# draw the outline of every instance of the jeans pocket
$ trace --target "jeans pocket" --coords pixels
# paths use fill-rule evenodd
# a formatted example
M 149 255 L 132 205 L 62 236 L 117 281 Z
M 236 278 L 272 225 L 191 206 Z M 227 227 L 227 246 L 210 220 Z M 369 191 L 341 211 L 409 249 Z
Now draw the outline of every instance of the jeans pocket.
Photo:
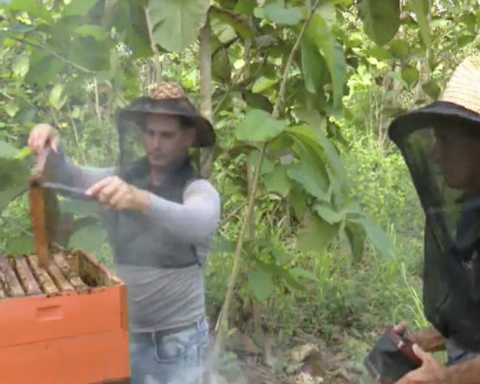
M 159 363 L 172 364 L 180 364 L 184 362 L 186 358 L 188 352 L 189 346 L 179 338 L 174 336 L 168 336 L 163 338 L 153 334 L 153 348 L 154 356 L 155 360 Z

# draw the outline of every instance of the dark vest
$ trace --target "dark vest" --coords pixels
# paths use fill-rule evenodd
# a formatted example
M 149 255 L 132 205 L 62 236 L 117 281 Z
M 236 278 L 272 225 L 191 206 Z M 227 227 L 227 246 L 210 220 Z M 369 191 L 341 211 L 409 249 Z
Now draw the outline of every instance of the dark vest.
M 439 236 L 442 231 L 438 226 L 434 229 L 427 222 L 426 231 L 426 252 L 424 270 L 424 304 L 426 318 L 446 337 L 455 340 L 462 348 L 474 352 L 480 352 L 480 228 L 480 207 L 464 213 L 457 226 L 457 232 L 454 245 L 450 245 L 447 252 L 442 252 L 434 238 Z
M 194 265 L 202 266 L 204 261 L 199 259 L 194 245 L 177 241 L 171 237 L 159 238 L 158 231 L 146 217 L 140 213 L 127 211 L 109 211 L 103 218 L 107 224 L 109 240 L 113 247 L 115 263 L 119 264 L 139 266 L 147 266 L 157 268 L 182 268 Z M 126 182 L 171 202 L 182 204 L 184 191 L 189 184 L 199 178 L 191 166 L 190 157 L 183 162 L 172 168 L 160 186 L 156 187 L 148 185 L 149 171 L 148 161 L 143 159 L 134 164 L 119 175 Z

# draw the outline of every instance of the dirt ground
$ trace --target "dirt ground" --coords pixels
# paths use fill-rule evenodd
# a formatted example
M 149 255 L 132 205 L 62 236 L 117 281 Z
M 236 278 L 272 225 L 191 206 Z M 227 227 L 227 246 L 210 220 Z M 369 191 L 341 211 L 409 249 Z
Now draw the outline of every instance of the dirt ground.
M 367 383 L 363 377 L 364 373 L 359 370 L 357 361 L 353 362 L 353 358 L 343 350 L 341 339 L 337 345 L 328 345 L 319 338 L 299 332 L 293 339 L 290 346 L 278 346 L 266 339 L 261 348 L 254 343 L 252 338 L 237 331 L 232 334 L 225 343 L 225 351 L 222 357 L 212 364 L 214 374 L 209 381 L 215 384 L 347 384 Z

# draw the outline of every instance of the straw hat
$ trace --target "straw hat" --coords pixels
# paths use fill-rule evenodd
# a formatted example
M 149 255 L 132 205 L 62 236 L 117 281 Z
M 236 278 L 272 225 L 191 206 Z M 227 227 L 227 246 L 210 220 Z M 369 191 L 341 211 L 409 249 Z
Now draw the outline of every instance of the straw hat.
M 120 111 L 117 115 L 117 128 L 121 134 L 123 130 L 128 129 L 129 123 L 133 123 L 137 126 L 141 127 L 144 123 L 145 114 L 162 114 L 186 117 L 197 131 L 196 140 L 193 146 L 198 148 L 203 147 L 212 147 L 215 143 L 215 132 L 210 122 L 198 113 L 194 105 L 181 86 L 175 83 L 167 82 L 160 82 L 155 88 L 150 97 L 142 97 L 135 100 Z
M 462 121 L 475 128 L 480 134 L 480 57 L 469 57 L 462 62 L 455 70 L 439 100 L 423 108 L 418 109 L 405 114 L 394 119 L 389 128 L 389 136 L 393 141 L 418 129 L 427 128 L 437 125 L 445 126 L 453 121 L 457 122 Z M 448 128 L 455 128 L 451 124 Z

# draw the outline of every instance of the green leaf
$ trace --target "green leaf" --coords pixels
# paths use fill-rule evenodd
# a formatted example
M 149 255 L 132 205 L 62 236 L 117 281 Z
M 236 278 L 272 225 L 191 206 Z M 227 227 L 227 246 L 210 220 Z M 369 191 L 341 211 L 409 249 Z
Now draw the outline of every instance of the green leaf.
M 321 218 L 316 215 L 311 214 L 307 214 L 302 223 L 297 236 L 297 247 L 300 252 L 315 251 L 323 251 L 333 242 L 338 233 L 340 226 L 337 224 L 331 225 Z
M 51 23 L 53 22 L 53 18 L 45 6 L 40 5 L 40 3 L 36 0 L 12 0 L 8 6 L 8 9 L 16 11 L 23 12 L 27 13 L 32 19 L 39 18 Z
M 221 48 L 216 54 L 213 58 L 212 67 L 212 75 L 219 81 L 223 83 L 227 83 L 230 81 L 232 68 L 229 57 L 227 49 Z
M 0 158 L 5 159 L 12 159 L 16 158 L 19 153 L 19 150 L 10 144 L 4 141 L 0 141 Z
M 254 109 L 260 109 L 265 111 L 270 114 L 273 112 L 273 106 L 269 99 L 265 96 L 260 94 L 253 93 L 252 91 L 246 90 L 242 92 L 242 96 L 248 106 Z
M 5 105 L 4 109 L 7 114 L 11 117 L 13 118 L 16 115 L 20 108 L 18 104 L 13 102 L 9 102 L 9 103 Z
M 274 23 L 279 24 L 290 25 L 290 26 L 298 24 L 304 17 L 304 11 L 300 8 L 292 7 L 294 8 L 286 8 L 283 3 L 283 1 L 280 1 L 266 5 L 263 9 L 263 17 Z
M 382 257 L 392 258 L 394 255 L 393 245 L 387 233 L 370 219 L 368 218 L 360 218 L 352 220 L 353 222 L 361 225 L 365 231 L 366 234 L 377 251 Z
M 20 235 L 8 240 L 6 245 L 6 249 L 8 254 L 15 255 L 27 255 L 35 253 L 35 246 L 33 236 L 29 234 L 22 233 Z
M 317 12 L 325 21 L 329 29 L 333 29 L 331 28 L 336 24 L 337 18 L 337 11 L 335 5 L 328 1 L 324 1 L 319 4 L 316 10 L 316 14 Z
M 286 126 L 284 122 L 274 119 L 273 117 L 263 110 L 253 109 L 246 114 L 245 119 L 238 127 L 236 131 L 236 136 L 238 140 L 245 141 L 250 141 L 265 142 L 274 138 L 286 129 Z
M 419 72 L 416 68 L 412 67 L 406 67 L 402 72 L 402 76 L 403 80 L 407 83 L 408 87 L 411 88 L 418 82 L 419 76 Z
M 8 185 L 0 186 L 0 213 L 7 208 L 10 203 L 24 191 L 26 191 L 28 184 L 28 172 L 26 172 L 27 176 L 22 178 L 17 175 L 8 177 L 8 181 Z M 4 180 L 4 175 L 0 175 L 0 179 L 2 183 L 7 180 Z
M 322 203 L 316 204 L 314 208 L 318 215 L 329 224 L 334 224 L 339 223 L 342 221 L 344 217 L 339 213 L 334 211 L 329 205 L 324 202 Z
M 307 279 L 313 282 L 319 282 L 319 279 L 313 274 L 306 270 L 302 268 L 294 268 L 290 270 L 291 275 L 297 278 L 300 277 Z
M 411 2 L 411 5 L 416 16 L 423 42 L 427 48 L 430 47 L 431 43 L 430 27 L 428 22 L 429 4 L 429 0 L 416 0 Z
M 96 40 L 102 40 L 106 38 L 108 36 L 105 30 L 101 27 L 96 25 L 91 25 L 87 24 L 78 27 L 75 29 L 75 33 L 83 37 L 92 37 Z
M 363 54 L 367 56 L 368 57 L 373 57 L 377 59 L 377 60 L 384 61 L 392 60 L 392 54 L 388 51 L 387 50 L 377 46 L 363 50 Z
M 264 185 L 268 192 L 272 193 L 276 193 L 284 197 L 289 193 L 291 186 L 291 182 L 287 175 L 287 171 L 285 166 L 281 164 L 276 164 L 272 172 L 267 173 L 262 176 L 262 180 Z
M 359 15 L 364 25 L 365 32 L 370 39 L 380 46 L 384 45 L 394 38 L 400 26 L 400 4 L 399 0 L 363 0 L 359 5 Z
M 41 86 L 45 86 L 54 80 L 57 74 L 65 67 L 65 63 L 59 60 L 52 57 L 52 56 L 45 52 L 34 50 L 30 58 L 30 65 L 29 70 L 25 78 L 25 82 L 32 84 L 37 84 Z
M 301 219 L 305 215 L 307 207 L 307 203 L 306 201 L 307 197 L 304 191 L 301 187 L 297 185 L 293 185 L 291 189 L 289 198 L 291 206 L 296 217 L 296 218 Z
M 389 50 L 392 55 L 396 58 L 398 59 L 402 59 L 406 58 L 409 54 L 410 50 L 410 47 L 408 42 L 403 40 L 391 40 L 389 44 Z
M 306 33 L 306 38 L 310 39 L 311 42 L 316 45 L 319 50 L 322 54 L 325 60 L 332 79 L 333 97 L 333 107 L 336 109 L 341 109 L 344 87 L 347 81 L 347 68 L 343 48 L 337 41 L 334 36 L 330 31 L 327 24 L 320 14 L 316 13 L 313 16 Z
M 364 252 L 365 244 L 365 231 L 362 225 L 352 222 L 347 222 L 345 229 L 345 233 L 347 237 L 351 250 L 354 262 L 357 262 L 361 260 Z
M 64 86 L 60 84 L 56 84 L 52 89 L 50 93 L 49 100 L 50 103 L 55 109 L 60 110 L 63 106 L 66 103 L 67 99 L 66 95 L 64 95 Z
M 273 78 L 269 78 L 264 76 L 260 76 L 255 82 L 251 90 L 255 93 L 261 93 L 268 89 L 280 81 L 281 80 L 277 77 Z
M 441 92 L 441 88 L 438 85 L 434 80 L 430 80 L 422 86 L 423 91 L 431 98 L 436 101 L 439 97 Z
M 96 225 L 90 225 L 81 228 L 73 234 L 69 241 L 69 248 L 81 250 L 96 255 L 105 242 L 107 238 L 107 234 L 105 230 L 102 226 Z
M 154 42 L 166 50 L 172 52 L 181 52 L 196 41 L 198 29 L 204 24 L 207 12 L 210 5 L 210 0 L 164 0 L 160 1 L 151 1 L 148 7 L 149 15 L 153 28 L 153 38 Z
M 266 271 L 262 269 L 258 269 L 251 271 L 248 275 L 248 285 L 249 289 L 258 302 L 264 301 L 270 297 L 274 290 L 274 283 L 271 274 Z
M 88 14 L 93 7 L 97 4 L 99 0 L 71 0 L 71 1 L 65 8 L 63 12 L 63 16 L 84 16 Z
M 14 74 L 18 77 L 22 77 L 23 78 L 25 76 L 29 69 L 29 57 L 26 55 L 19 55 L 21 56 L 16 56 L 12 64 L 12 70 Z
M 329 201 L 330 196 L 327 190 L 322 189 L 319 180 L 323 178 L 324 176 L 318 168 L 314 165 L 303 162 L 297 164 L 292 164 L 288 166 L 287 171 L 289 178 L 298 183 L 311 195 L 318 199 L 325 201 Z
M 301 56 L 302 68 L 305 86 L 307 91 L 314 94 L 320 91 L 323 87 L 325 83 L 328 70 L 324 59 L 320 53 L 316 45 L 312 43 L 308 38 L 303 38 L 301 44 Z
M 222 41 L 218 33 L 221 23 L 224 29 L 226 24 L 231 27 L 227 29 L 230 31 L 234 31 L 234 38 L 237 33 L 243 40 L 250 39 L 254 37 L 254 33 L 253 29 L 249 25 L 248 20 L 239 16 L 238 13 L 243 13 L 242 10 L 238 11 L 232 12 L 226 9 L 213 6 L 208 11 L 210 16 L 212 25 L 212 29 L 217 36 Z M 230 37 L 228 42 L 232 36 L 229 31 Z M 237 2 L 237 7 L 239 4 Z
M 273 171 L 274 169 L 274 165 L 271 160 L 267 157 L 265 157 L 262 163 L 261 168 L 261 175 L 266 174 Z M 254 167 L 258 164 L 258 160 L 260 155 L 260 150 L 255 149 L 250 151 L 249 159 L 249 163 Z
M 99 212 L 99 207 L 97 203 L 70 199 L 60 200 L 60 211 L 66 213 L 70 213 L 77 216 L 89 216 L 96 217 Z

